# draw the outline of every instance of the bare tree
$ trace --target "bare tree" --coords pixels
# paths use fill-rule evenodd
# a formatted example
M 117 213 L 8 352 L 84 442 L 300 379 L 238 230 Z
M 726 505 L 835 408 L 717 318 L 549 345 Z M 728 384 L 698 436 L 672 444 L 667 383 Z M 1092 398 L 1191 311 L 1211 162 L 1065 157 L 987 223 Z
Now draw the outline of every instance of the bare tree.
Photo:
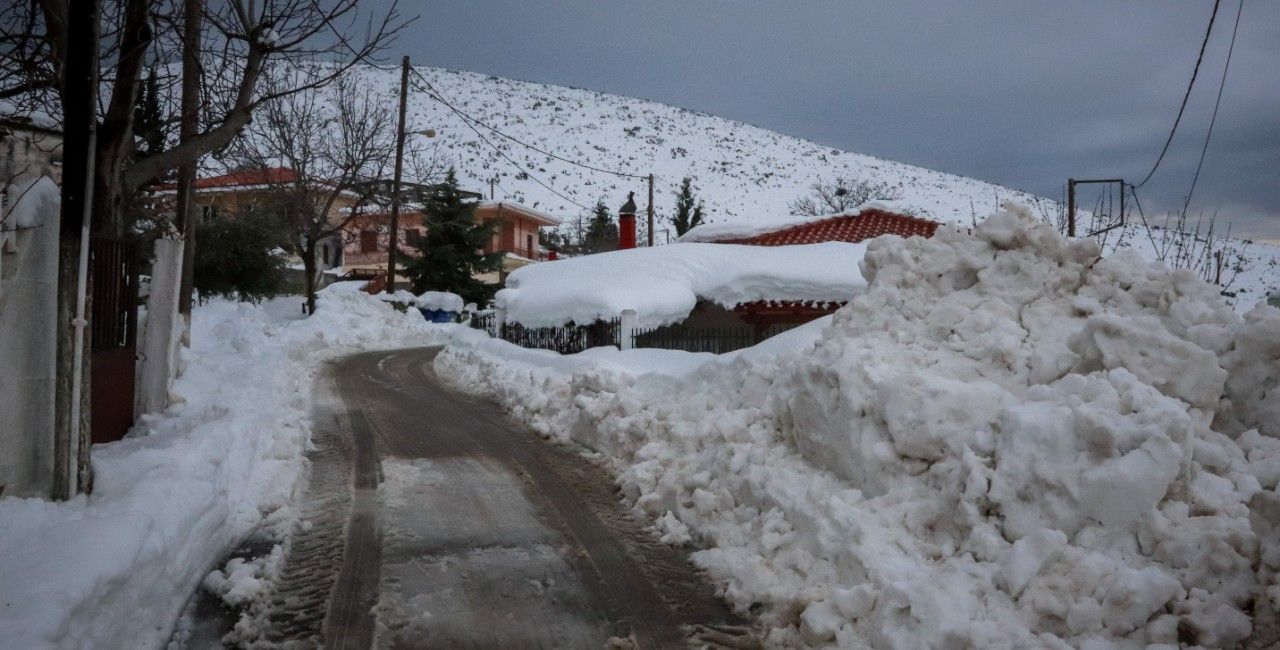
M 320 263 L 316 255 L 323 242 L 339 240 L 344 226 L 369 209 L 380 192 L 376 180 L 382 178 L 391 165 L 395 147 L 393 102 L 370 93 L 370 88 L 351 73 L 340 76 L 323 92 L 284 95 L 259 107 L 253 121 L 229 155 L 242 168 L 264 171 L 281 166 L 293 171 L 289 178 L 278 183 L 271 209 L 277 210 L 286 223 L 292 251 L 303 260 L 308 313 L 315 311 L 315 285 Z M 293 79 L 272 79 L 268 85 L 292 85 Z
M 1217 212 L 1207 218 L 1203 213 L 1191 224 L 1185 210 L 1177 214 L 1167 214 L 1162 227 L 1151 227 L 1151 231 L 1157 258 L 1171 269 L 1187 269 L 1204 281 L 1218 285 L 1224 291 L 1230 288 L 1238 275 L 1250 266 L 1250 261 L 1244 251 L 1244 241 L 1230 239 L 1230 225 L 1222 235 L 1217 230 Z
M 791 214 L 807 216 L 816 216 L 843 212 L 875 199 L 888 200 L 895 200 L 899 198 L 899 190 L 886 183 L 881 183 L 837 177 L 833 182 L 816 181 L 811 187 L 812 194 L 793 201 L 790 205 Z
M 405 24 L 394 3 L 384 15 L 365 17 L 357 10 L 358 0 L 232 0 L 196 3 L 173 0 L 107 0 L 104 6 L 100 44 L 104 90 L 97 129 L 94 213 L 98 230 L 121 230 L 127 223 L 123 212 L 127 200 L 153 179 L 228 145 L 248 123 L 254 110 L 268 101 L 325 85 L 359 62 L 377 58 Z M 67 49 L 85 45 L 68 43 L 67 18 L 76 4 L 70 0 L 30 0 L 12 3 L 0 12 L 0 97 L 23 111 L 60 115 Z M 178 60 L 184 25 L 183 7 L 202 7 L 201 87 L 203 91 L 200 130 L 162 150 L 142 155 L 135 142 L 134 110 L 143 82 L 141 73 L 149 63 L 165 66 Z M 291 68 L 293 85 L 263 89 L 260 83 L 266 69 Z M 309 63 L 319 59 L 344 61 L 340 65 L 318 66 Z

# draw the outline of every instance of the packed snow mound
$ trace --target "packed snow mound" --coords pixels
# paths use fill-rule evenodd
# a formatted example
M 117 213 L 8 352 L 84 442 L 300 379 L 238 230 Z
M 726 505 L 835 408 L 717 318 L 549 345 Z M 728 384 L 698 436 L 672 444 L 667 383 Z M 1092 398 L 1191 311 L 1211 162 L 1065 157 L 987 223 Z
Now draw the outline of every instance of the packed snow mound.
M 465 301 L 460 295 L 451 292 L 431 291 L 427 291 L 416 297 L 415 304 L 419 307 L 430 310 L 437 310 L 455 312 L 460 312 L 464 311 Z
M 1028 633 L 1078 643 L 1094 636 L 1145 643 L 1188 642 L 1214 646 L 1237 644 L 1251 633 L 1249 615 L 1264 588 L 1274 586 L 1274 569 L 1258 561 L 1262 532 L 1250 524 L 1250 502 L 1275 500 L 1276 477 L 1256 470 L 1249 453 L 1274 458 L 1279 442 L 1273 438 L 1275 407 L 1263 401 L 1280 377 L 1280 333 L 1274 308 L 1258 307 L 1244 324 L 1209 287 L 1186 272 L 1168 270 L 1123 253 L 1103 260 L 1090 240 L 1066 240 L 1022 210 L 994 214 L 971 236 L 947 229 L 931 239 L 877 240 L 869 249 L 863 267 L 872 288 L 836 315 L 823 340 L 771 391 L 783 430 L 809 462 L 831 470 L 872 499 L 894 500 L 905 494 L 926 495 L 938 510 L 910 509 L 903 513 L 912 539 L 945 549 L 935 566 L 886 565 L 872 556 L 857 558 L 885 584 L 950 582 L 968 572 L 966 591 L 986 587 L 986 609 L 1005 608 L 1022 619 Z M 853 624 L 867 631 L 905 633 L 910 625 L 886 607 Z M 983 612 L 942 633 L 987 645 Z M 948 591 L 924 588 L 907 597 L 912 611 L 945 608 Z M 1210 428 L 1218 415 L 1223 423 L 1228 435 Z
M 286 535 L 296 520 L 295 498 L 305 482 L 311 427 L 311 391 L 315 374 L 325 360 L 349 353 L 446 341 L 454 326 L 428 324 L 418 313 L 401 313 L 361 291 L 326 290 L 320 294 L 318 312 L 304 319 L 281 319 L 271 308 L 294 315 L 302 298 L 279 299 L 263 306 L 213 299 L 193 309 L 191 347 L 183 351 L 184 370 L 173 386 L 174 404 L 162 413 L 144 414 L 126 439 L 92 447 L 95 482 L 93 493 L 62 502 L 7 497 L 0 502 L 0 646 L 16 648 L 162 648 L 184 603 L 217 562 L 252 531 Z M 233 564 L 205 584 L 230 603 L 260 598 L 271 572 L 258 565 L 244 566 Z
M 968 233 L 945 227 L 930 239 L 885 237 L 871 241 L 862 266 L 869 287 L 836 314 L 820 337 L 706 364 L 686 377 L 631 375 L 600 365 L 566 371 L 506 361 L 479 345 L 456 342 L 436 362 L 463 386 L 496 397 L 539 431 L 576 439 L 608 457 L 625 492 L 669 542 L 691 540 L 704 548 L 693 559 L 723 584 L 729 601 L 761 613 L 770 646 L 1074 648 L 1091 645 L 1197 644 L 1209 647 L 1276 643 L 1280 584 L 1280 443 L 1275 404 L 1280 375 L 1280 310 L 1262 305 L 1238 317 L 1212 286 L 1126 253 L 1103 259 L 1092 242 L 1066 239 L 1022 209 L 1008 207 Z
M 506 310 L 508 321 L 532 327 L 617 318 L 624 309 L 635 309 L 639 327 L 659 326 L 685 319 L 700 299 L 728 307 L 759 300 L 846 301 L 866 286 L 858 266 L 867 244 L 830 242 L 798 246 L 764 247 L 722 244 L 686 243 L 614 251 L 525 266 L 509 274 L 505 288 L 496 294 L 496 305 Z

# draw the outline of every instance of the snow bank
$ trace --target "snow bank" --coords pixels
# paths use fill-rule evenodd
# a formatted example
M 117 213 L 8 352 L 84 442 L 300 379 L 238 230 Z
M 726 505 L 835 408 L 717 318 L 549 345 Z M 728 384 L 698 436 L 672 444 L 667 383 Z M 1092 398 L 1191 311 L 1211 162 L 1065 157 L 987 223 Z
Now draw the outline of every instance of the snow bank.
M 791 215 L 755 218 L 749 221 L 710 223 L 697 226 L 678 238 L 677 241 L 685 243 L 710 242 L 726 239 L 737 239 L 753 237 L 808 223 L 844 216 L 858 216 L 865 210 L 877 210 L 897 214 L 912 214 L 914 210 L 902 201 L 875 200 L 864 203 L 845 211 L 821 215 Z
M 437 310 L 453 312 L 461 312 L 464 310 L 465 302 L 461 296 L 451 292 L 431 291 L 427 291 L 415 298 L 418 307 L 430 310 Z
M 0 645 L 17 648 L 70 647 L 161 648 L 184 601 L 217 562 L 248 533 L 260 525 L 287 524 L 293 517 L 290 506 L 307 466 L 302 455 L 310 434 L 310 395 L 315 371 L 323 360 L 359 350 L 431 343 L 445 338 L 452 327 L 428 325 L 418 313 L 402 314 L 362 292 L 322 291 L 318 312 L 310 318 L 281 323 L 260 306 L 214 300 L 194 310 L 192 349 L 185 355 L 186 369 L 173 388 L 179 402 L 163 413 L 145 416 L 130 438 L 92 448 L 96 481 L 94 493 L 61 504 L 31 499 L 0 498 Z M 225 586 L 247 596 L 254 585 L 239 574 L 225 576 Z
M 461 386 L 496 398 L 538 431 L 584 444 L 608 457 L 624 491 L 669 543 L 691 540 L 704 548 L 693 559 L 721 583 L 730 602 L 760 612 L 770 645 L 868 647 L 1078 647 L 1096 644 L 1233 646 L 1248 638 L 1261 647 L 1277 641 L 1276 611 L 1280 601 L 1280 443 L 1274 392 L 1280 381 L 1280 310 L 1262 305 L 1240 318 L 1209 285 L 1126 254 L 1100 260 L 1091 241 L 1067 241 L 1024 211 L 1012 208 L 991 217 L 970 234 L 943 228 L 932 239 L 886 237 L 872 241 L 862 267 L 870 285 L 820 331 L 702 364 L 686 375 L 628 373 L 587 359 L 539 367 L 533 357 L 508 362 L 487 342 L 460 339 L 437 359 L 438 370 Z
M 844 301 L 866 286 L 857 266 L 867 245 L 835 242 L 800 246 L 766 247 L 696 243 L 621 250 L 525 266 L 509 274 L 506 288 L 497 293 L 495 304 L 506 309 L 508 321 L 533 327 L 616 318 L 624 308 L 638 311 L 637 325 L 645 328 L 683 320 L 701 298 L 728 307 L 758 299 Z

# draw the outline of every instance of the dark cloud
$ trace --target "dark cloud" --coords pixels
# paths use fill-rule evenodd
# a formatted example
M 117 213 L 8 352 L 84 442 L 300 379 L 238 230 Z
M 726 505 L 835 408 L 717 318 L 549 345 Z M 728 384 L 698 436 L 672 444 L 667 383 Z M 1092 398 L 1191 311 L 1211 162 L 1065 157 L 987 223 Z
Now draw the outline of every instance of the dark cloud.
M 401 2 L 402 10 L 422 16 L 398 46 L 420 63 L 641 97 L 737 119 L 829 145 L 965 175 L 1057 197 L 1067 177 L 1121 176 L 1134 180 L 1144 177 L 1166 138 L 1190 73 L 1213 2 L 924 2 L 582 2 L 518 0 Z M 1219 212 L 1243 236 L 1280 238 L 1280 2 L 1247 2 L 1218 121 L 1191 211 Z M 1169 156 L 1141 196 L 1148 209 L 1179 208 L 1195 168 L 1221 73 L 1237 4 L 1224 0 L 1192 101 Z

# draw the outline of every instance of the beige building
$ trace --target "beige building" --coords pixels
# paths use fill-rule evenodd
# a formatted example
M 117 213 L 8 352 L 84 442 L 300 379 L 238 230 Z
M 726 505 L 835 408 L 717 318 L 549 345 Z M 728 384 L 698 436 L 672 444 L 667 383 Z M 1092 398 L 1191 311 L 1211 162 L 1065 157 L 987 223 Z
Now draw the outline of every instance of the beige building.
M 540 228 L 560 225 L 560 219 L 512 201 L 482 201 L 477 203 L 474 215 L 477 222 L 494 224 L 492 237 L 482 251 L 486 253 L 504 253 L 502 271 L 479 276 L 482 281 L 492 284 L 502 283 L 508 273 L 522 266 L 547 259 L 548 252 L 540 243 Z M 344 244 L 343 271 L 355 275 L 370 275 L 386 272 L 389 243 L 389 215 L 383 212 L 359 216 L 348 223 L 342 237 Z M 426 234 L 427 226 L 422 212 L 414 207 L 401 211 L 398 220 L 398 250 L 400 255 L 417 255 L 413 243 Z
M 60 186 L 62 175 L 62 135 L 60 130 L 51 125 L 43 125 L 32 119 L 0 116 L 0 181 L 7 183 L 47 176 Z

